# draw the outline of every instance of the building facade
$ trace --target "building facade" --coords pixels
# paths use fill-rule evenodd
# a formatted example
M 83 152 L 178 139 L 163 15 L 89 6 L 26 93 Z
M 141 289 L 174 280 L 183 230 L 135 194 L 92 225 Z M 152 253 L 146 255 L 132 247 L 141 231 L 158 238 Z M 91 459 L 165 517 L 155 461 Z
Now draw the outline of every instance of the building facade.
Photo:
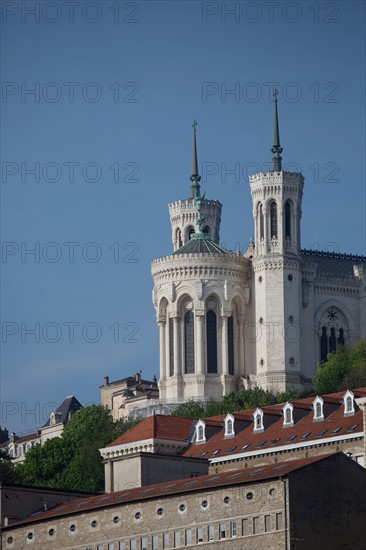
M 60 437 L 63 431 L 65 426 L 76 412 L 83 407 L 74 395 L 67 397 L 55 410 L 51 412 L 49 417 L 45 424 L 34 432 L 16 435 L 18 434 L 11 432 L 9 438 L 1 443 L 0 447 L 6 449 L 15 464 L 24 462 L 26 453 L 36 445 L 43 445 L 49 439 L 56 437 Z
M 155 415 L 145 419 L 106 447 L 100 450 L 105 466 L 105 492 L 114 492 L 124 488 L 139 487 L 156 483 L 255 466 L 260 467 L 273 464 L 343 452 L 361 466 L 366 465 L 366 387 L 354 390 L 307 398 L 294 401 L 231 413 L 226 415 L 196 420 L 177 416 Z
M 203 549 L 258 550 L 307 550 L 311 548 L 339 549 L 344 548 L 363 549 L 366 535 L 365 514 L 366 471 L 340 452 L 330 456 L 310 458 L 263 467 L 216 474 L 122 491 L 108 495 L 100 495 L 60 505 L 3 529 L 3 550 L 35 549 L 40 550 L 74 549 L 97 550 L 159 550 L 177 548 L 192 548 L 198 545 Z
M 276 391 L 282 391 L 288 388 L 310 389 L 317 365 L 341 344 L 353 344 L 366 337 L 366 257 L 301 249 L 301 224 L 304 178 L 302 174 L 283 171 L 277 108 L 277 97 L 275 93 L 274 143 L 271 172 L 254 174 L 250 179 L 254 226 L 254 240 L 243 257 L 240 252 L 232 252 L 220 246 L 221 203 L 201 195 L 198 167 L 195 122 L 193 136 L 193 163 L 189 198 L 169 204 L 173 252 L 152 262 L 154 286 L 153 297 L 160 337 L 160 376 L 159 385 L 161 402 L 172 406 L 193 399 L 206 402 L 219 399 L 229 391 L 237 391 L 249 383 Z

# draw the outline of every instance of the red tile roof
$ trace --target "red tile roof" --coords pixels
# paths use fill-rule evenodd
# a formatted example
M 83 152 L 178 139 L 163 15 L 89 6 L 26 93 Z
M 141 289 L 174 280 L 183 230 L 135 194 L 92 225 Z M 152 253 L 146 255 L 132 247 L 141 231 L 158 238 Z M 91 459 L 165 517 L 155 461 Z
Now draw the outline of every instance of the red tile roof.
M 50 518 L 66 516 L 91 510 L 133 502 L 139 502 L 153 498 L 161 498 L 165 496 L 169 496 L 220 487 L 249 483 L 287 476 L 292 472 L 317 462 L 328 459 L 333 456 L 342 456 L 344 460 L 349 460 L 354 464 L 352 460 L 347 458 L 343 453 L 332 453 L 326 455 L 306 458 L 283 463 L 272 464 L 263 466 L 230 471 L 218 474 L 212 474 L 193 478 L 185 479 L 120 491 L 115 493 L 103 494 L 60 504 L 45 512 L 35 514 L 8 527 L 9 530 L 27 523 L 42 521 Z
M 261 407 L 264 413 L 264 431 L 253 433 L 253 416 L 256 409 L 250 409 L 232 413 L 235 419 L 235 437 L 224 437 L 224 421 L 226 414 L 203 419 L 207 426 L 206 433 L 206 442 L 197 444 L 193 443 L 189 444 L 189 439 L 196 421 L 188 418 L 172 416 L 156 415 L 146 418 L 132 429 L 107 446 L 110 447 L 153 438 L 180 441 L 188 446 L 181 455 L 191 457 L 200 457 L 204 452 L 206 459 L 228 455 L 246 452 L 250 453 L 267 448 L 269 453 L 274 446 L 283 446 L 291 444 L 301 444 L 301 442 L 322 439 L 349 434 L 363 430 L 363 418 L 362 413 L 356 406 L 354 415 L 344 416 L 343 401 L 345 391 L 322 396 L 324 403 L 324 420 L 314 422 L 312 406 L 315 397 L 309 397 L 291 402 L 294 408 L 294 425 L 290 427 L 283 427 L 283 408 L 285 403 Z M 353 390 L 355 397 L 366 397 L 366 387 Z M 323 435 L 319 435 L 323 430 L 327 430 Z M 305 434 L 310 434 L 305 438 L 301 439 Z M 356 428 L 349 430 L 356 424 Z M 334 432 L 337 428 L 341 429 Z
M 166 440 L 188 442 L 191 431 L 195 421 L 192 419 L 174 416 L 154 415 L 141 421 L 140 423 L 108 445 L 108 447 L 130 443 L 148 439 L 161 439 Z
M 355 415 L 344 416 L 342 400 L 345 392 L 339 392 L 323 397 L 324 403 L 324 421 L 313 421 L 313 412 L 311 405 L 315 398 L 313 397 L 293 402 L 294 410 L 294 426 L 283 427 L 282 409 L 285 404 L 280 404 L 263 407 L 264 417 L 264 431 L 253 433 L 253 421 L 243 428 L 243 422 L 235 422 L 234 429 L 236 435 L 232 437 L 225 437 L 223 428 L 213 436 L 208 432 L 205 443 L 197 444 L 193 443 L 186 448 L 182 455 L 188 457 L 199 457 L 205 452 L 205 458 L 209 460 L 214 458 L 225 457 L 229 460 L 231 455 L 242 453 L 253 453 L 266 450 L 272 452 L 273 447 L 301 444 L 310 441 L 314 443 L 318 440 L 348 435 L 352 438 L 352 434 L 363 430 L 363 414 L 355 405 Z M 366 396 L 366 387 L 352 391 L 356 398 Z M 244 411 L 247 418 L 253 418 L 254 409 Z M 295 409 L 301 409 L 297 415 Z M 236 412 L 232 415 L 237 418 Z M 307 434 L 306 438 L 301 438 Z

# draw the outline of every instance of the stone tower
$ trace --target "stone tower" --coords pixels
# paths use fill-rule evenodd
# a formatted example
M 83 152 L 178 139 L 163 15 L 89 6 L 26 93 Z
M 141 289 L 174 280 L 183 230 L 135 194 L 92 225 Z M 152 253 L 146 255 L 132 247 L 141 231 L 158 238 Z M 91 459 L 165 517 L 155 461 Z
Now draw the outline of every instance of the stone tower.
M 249 287 L 247 283 L 250 261 L 219 246 L 219 236 L 221 212 L 221 204 L 217 201 L 208 200 L 201 196 L 198 169 L 196 137 L 196 121 L 193 125 L 193 164 L 189 199 L 179 201 L 169 205 L 172 229 L 173 253 L 152 262 L 152 273 L 154 281 L 153 301 L 156 311 L 160 335 L 160 397 L 163 403 L 174 405 L 193 399 L 206 402 L 219 399 L 227 393 L 237 389 L 239 380 L 245 373 L 243 326 L 249 297 Z
M 253 288 L 255 299 L 254 312 L 257 338 L 256 343 L 256 384 L 263 387 L 269 387 L 282 391 L 289 387 L 302 387 L 301 366 L 301 350 L 300 341 L 302 322 L 302 266 L 300 232 L 301 209 L 304 179 L 301 173 L 286 172 L 282 168 L 282 148 L 280 144 L 277 101 L 277 90 L 274 94 L 274 135 L 272 165 L 270 172 L 260 172 L 250 177 L 255 233 L 255 252 L 252 259 L 253 273 Z

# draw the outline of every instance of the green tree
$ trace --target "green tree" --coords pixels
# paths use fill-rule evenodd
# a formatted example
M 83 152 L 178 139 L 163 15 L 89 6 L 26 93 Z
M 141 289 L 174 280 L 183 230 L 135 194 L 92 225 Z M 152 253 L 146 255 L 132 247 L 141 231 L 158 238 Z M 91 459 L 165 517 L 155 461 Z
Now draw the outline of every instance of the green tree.
M 345 389 L 359 387 L 359 383 L 365 380 L 366 362 L 366 340 L 362 340 L 353 346 L 340 346 L 336 353 L 332 353 L 328 354 L 327 362 L 323 363 L 320 367 L 313 380 L 314 388 L 317 394 L 336 392 Z
M 70 421 L 66 426 L 61 437 L 50 439 L 42 446 L 35 446 L 27 453 L 24 463 L 17 467 L 17 474 L 18 482 L 29 485 L 65 488 L 93 492 L 102 491 L 104 487 L 104 469 L 99 449 L 111 442 L 138 422 L 122 420 L 114 422 L 108 409 L 100 405 L 93 405 L 81 409 Z
M 8 453 L 7 449 L 0 449 L 0 483 L 6 484 L 10 485 L 16 483 L 16 475 L 15 468 L 12 462 L 12 460 Z

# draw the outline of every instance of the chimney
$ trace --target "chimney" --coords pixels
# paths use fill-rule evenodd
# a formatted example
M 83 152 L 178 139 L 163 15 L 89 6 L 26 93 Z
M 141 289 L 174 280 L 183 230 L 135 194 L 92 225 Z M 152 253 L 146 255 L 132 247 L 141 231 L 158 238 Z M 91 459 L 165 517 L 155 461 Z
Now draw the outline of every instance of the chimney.
M 104 384 L 105 386 L 109 384 L 109 376 L 105 376 L 104 379 Z
M 138 371 L 135 376 L 136 382 L 139 383 L 141 379 L 141 375 Z
M 153 378 L 153 382 L 156 386 L 157 382 L 157 378 L 155 374 Z

